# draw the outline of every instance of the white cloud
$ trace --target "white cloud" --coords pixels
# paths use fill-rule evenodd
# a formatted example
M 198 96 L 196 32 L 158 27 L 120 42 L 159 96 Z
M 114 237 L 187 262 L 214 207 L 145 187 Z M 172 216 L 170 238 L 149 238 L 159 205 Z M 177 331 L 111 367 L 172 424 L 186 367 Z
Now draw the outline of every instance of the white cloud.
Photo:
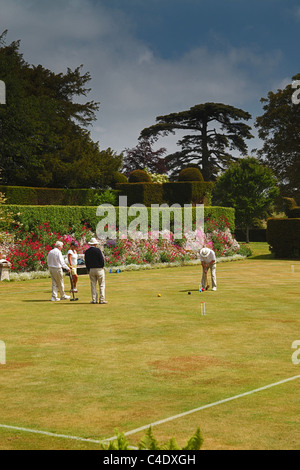
M 35 65 L 39 63 L 56 72 L 65 72 L 67 67 L 74 68 L 84 63 L 84 71 L 90 71 L 92 78 L 91 85 L 92 91 L 88 98 L 101 102 L 97 121 L 92 130 L 92 137 L 99 141 L 101 149 L 110 147 L 114 150 L 119 151 L 136 145 L 140 131 L 154 123 L 156 116 L 184 110 L 198 103 L 209 101 L 223 102 L 247 109 L 247 105 L 252 101 L 259 103 L 262 88 L 259 82 L 262 68 L 270 70 L 280 61 L 280 56 L 276 53 L 271 57 L 263 57 L 247 49 L 230 48 L 224 53 L 211 51 L 209 47 L 193 48 L 180 58 L 170 60 L 155 56 L 151 48 L 134 36 L 134 24 L 118 10 L 110 11 L 99 2 L 95 3 L 90 0 L 55 0 L 51 2 L 39 0 L 0 0 L 1 4 L 0 30 L 8 29 L 8 41 L 21 39 L 21 50 L 26 61 Z M 251 78 L 248 74 L 249 63 L 252 70 Z M 169 151 L 175 151 L 173 142 Z M 167 142 L 163 140 L 162 145 L 167 147 Z

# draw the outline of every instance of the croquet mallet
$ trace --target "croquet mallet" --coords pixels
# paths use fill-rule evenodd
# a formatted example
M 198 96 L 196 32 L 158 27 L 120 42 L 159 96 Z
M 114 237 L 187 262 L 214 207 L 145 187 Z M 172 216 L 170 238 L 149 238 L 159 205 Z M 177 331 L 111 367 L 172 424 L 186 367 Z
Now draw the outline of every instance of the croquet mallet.
M 205 290 L 208 290 L 209 289 L 209 285 L 208 276 L 209 270 L 207 267 L 206 272 L 206 285 Z
M 72 295 L 73 298 L 70 298 L 70 301 L 78 301 L 79 299 L 75 297 L 74 292 L 74 288 L 73 279 L 72 272 L 68 273 L 68 274 L 70 278 L 71 289 Z

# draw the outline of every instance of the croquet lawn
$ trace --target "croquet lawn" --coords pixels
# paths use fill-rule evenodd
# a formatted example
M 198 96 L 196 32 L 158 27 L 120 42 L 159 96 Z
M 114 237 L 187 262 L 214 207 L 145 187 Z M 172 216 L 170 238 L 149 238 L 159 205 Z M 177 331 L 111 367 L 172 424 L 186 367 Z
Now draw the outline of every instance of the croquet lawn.
M 300 358 L 292 344 L 300 338 L 300 260 L 273 260 L 265 244 L 253 244 L 254 254 L 249 260 L 219 263 L 217 267 L 218 291 L 199 294 L 200 266 L 194 266 L 110 273 L 106 274 L 106 289 L 107 305 L 91 305 L 88 275 L 79 276 L 78 301 L 51 302 L 51 279 L 0 283 L 1 305 L 0 339 L 6 345 L 6 364 L 0 364 L 0 449 L 34 450 L 41 449 L 99 449 L 98 444 L 84 439 L 99 440 L 115 436 L 117 432 L 131 433 L 126 439 L 135 447 L 146 433 L 138 428 L 172 418 L 168 421 L 153 425 L 154 435 L 159 442 L 166 442 L 173 436 L 180 446 L 184 445 L 200 425 L 204 440 L 203 449 L 300 449 L 300 362 L 291 358 Z M 205 302 L 205 316 L 200 312 L 201 302 Z M 209 404 L 213 406 L 185 414 Z M 41 431 L 46 434 L 34 434 L 32 430 Z M 275 383 L 273 387 L 256 390 Z M 222 401 L 231 397 L 237 397 L 229 401 Z M 83 439 L 75 441 L 71 436 Z

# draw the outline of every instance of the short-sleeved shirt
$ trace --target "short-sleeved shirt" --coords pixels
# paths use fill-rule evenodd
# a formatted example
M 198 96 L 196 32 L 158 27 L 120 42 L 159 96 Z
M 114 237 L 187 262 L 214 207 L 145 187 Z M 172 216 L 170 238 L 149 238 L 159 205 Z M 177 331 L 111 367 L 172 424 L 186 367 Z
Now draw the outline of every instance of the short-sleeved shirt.
M 77 252 L 70 249 L 68 252 L 68 261 L 69 259 L 69 254 L 71 254 L 71 262 L 73 266 L 77 266 L 78 256 Z
M 214 261 L 215 262 L 216 262 L 216 258 L 215 254 L 213 250 L 209 249 L 209 254 L 205 257 L 200 254 L 200 258 L 201 262 L 204 262 L 205 264 L 209 264 Z

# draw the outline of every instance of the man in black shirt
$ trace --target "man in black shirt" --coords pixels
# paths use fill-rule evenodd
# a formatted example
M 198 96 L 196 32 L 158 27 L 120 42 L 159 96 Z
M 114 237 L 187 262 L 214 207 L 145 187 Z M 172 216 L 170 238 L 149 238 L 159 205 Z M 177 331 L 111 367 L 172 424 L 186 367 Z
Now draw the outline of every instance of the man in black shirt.
M 97 247 L 98 241 L 93 237 L 89 243 L 90 247 L 85 253 L 85 264 L 90 278 L 92 299 L 91 303 L 95 304 L 98 303 L 97 284 L 99 284 L 100 298 L 99 304 L 107 304 L 107 301 L 105 301 L 105 284 L 104 257 L 101 250 Z

